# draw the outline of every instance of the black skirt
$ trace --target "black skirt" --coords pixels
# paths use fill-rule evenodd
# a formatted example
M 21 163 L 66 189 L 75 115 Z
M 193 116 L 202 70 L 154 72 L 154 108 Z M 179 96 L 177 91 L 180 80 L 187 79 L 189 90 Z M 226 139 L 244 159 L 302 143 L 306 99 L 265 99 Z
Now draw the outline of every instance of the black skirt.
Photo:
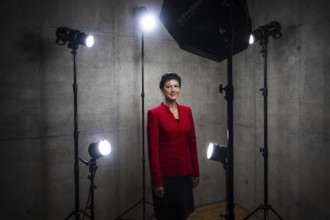
M 164 197 L 160 198 L 153 193 L 153 197 L 155 216 L 158 220 L 182 220 L 186 219 L 189 215 L 191 213 L 195 210 L 194 206 L 194 202 L 191 176 L 177 177 L 163 177 L 164 189 Z

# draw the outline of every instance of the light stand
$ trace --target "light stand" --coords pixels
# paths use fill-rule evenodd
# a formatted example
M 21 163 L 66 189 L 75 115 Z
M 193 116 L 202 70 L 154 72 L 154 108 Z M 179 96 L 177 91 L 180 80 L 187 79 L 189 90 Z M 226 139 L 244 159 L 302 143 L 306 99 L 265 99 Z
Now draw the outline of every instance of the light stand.
M 77 82 L 76 63 L 76 56 L 77 52 L 78 44 L 74 42 L 72 47 L 73 63 L 74 83 L 73 82 L 74 102 L 74 162 L 75 192 L 75 210 L 71 212 L 69 216 L 66 219 L 66 220 L 70 218 L 73 214 L 74 215 L 76 220 L 80 220 L 80 213 L 81 213 L 79 201 L 80 200 L 79 195 L 79 164 L 78 157 L 79 153 L 78 148 L 78 141 L 79 137 L 78 124 L 77 95 L 78 86 Z
M 224 88 L 221 84 L 219 88 L 221 94 L 225 90 L 225 98 L 227 101 L 227 163 L 225 167 L 226 179 L 226 212 L 224 215 L 220 214 L 223 218 L 224 216 L 226 220 L 235 220 L 234 209 L 234 165 L 233 160 L 234 162 L 234 154 L 233 147 L 234 149 L 233 138 L 234 137 L 233 130 L 233 106 L 234 92 L 232 76 L 233 70 L 233 36 L 232 13 L 232 1 L 227 1 L 230 23 L 229 28 L 227 50 L 228 54 L 227 63 L 227 84 Z
M 73 56 L 73 69 L 74 81 L 73 85 L 74 99 L 74 164 L 75 200 L 75 210 L 70 213 L 66 219 L 67 220 L 74 214 L 76 220 L 80 220 L 80 211 L 81 213 L 79 202 L 79 165 L 78 154 L 79 156 L 78 147 L 78 141 L 79 137 L 78 124 L 77 96 L 78 86 L 77 82 L 76 59 L 77 50 L 80 43 L 89 47 L 93 46 L 94 40 L 93 36 L 83 33 L 77 30 L 70 29 L 66 27 L 59 27 L 56 31 L 56 44 L 63 46 L 68 43 L 68 48 L 72 49 L 71 53 Z
M 84 159 L 78 158 L 87 166 L 89 166 L 90 176 L 89 174 L 88 178 L 90 181 L 90 186 L 89 193 L 86 206 L 84 212 L 83 220 L 85 216 L 86 216 L 92 220 L 96 219 L 95 218 L 95 208 L 94 195 L 94 191 L 96 188 L 94 181 L 96 173 L 97 168 L 96 159 L 92 158 L 91 158 L 89 162 L 82 160 Z M 90 215 L 87 215 L 87 209 L 90 209 Z M 90 200 L 90 205 L 89 203 Z
M 80 158 L 78 159 L 82 162 L 87 166 L 89 166 L 90 176 L 89 174 L 88 178 L 90 181 L 90 186 L 89 193 L 86 206 L 85 205 L 85 209 L 83 212 L 83 220 L 84 220 L 86 215 L 89 219 L 94 220 L 95 218 L 95 209 L 94 190 L 97 188 L 94 183 L 97 168 L 97 164 L 96 162 L 98 158 L 109 155 L 111 152 L 111 146 L 109 142 L 105 140 L 97 142 L 93 143 L 90 144 L 88 151 L 92 158 L 91 158 L 89 162 L 86 161 Z M 90 211 L 90 215 L 87 214 L 87 209 L 91 210 Z
M 263 210 L 264 216 L 264 220 L 269 219 L 269 210 L 273 212 L 279 219 L 283 220 L 283 219 L 272 207 L 268 202 L 268 114 L 268 102 L 267 73 L 267 54 L 268 34 L 261 39 L 259 43 L 262 47 L 261 53 L 264 60 L 264 88 L 261 89 L 264 100 L 264 147 L 259 149 L 261 153 L 262 151 L 262 155 L 264 158 L 264 203 L 262 204 L 247 216 L 243 219 L 243 220 L 247 219 L 253 215 L 259 210 Z M 275 22 L 272 24 L 275 24 L 277 29 L 273 36 L 276 39 L 280 38 L 283 35 L 278 31 L 280 31 L 280 27 L 279 23 Z M 267 34 L 267 32 L 263 30 L 263 34 Z
M 145 173 L 146 175 L 145 168 L 146 159 L 145 152 L 145 119 L 144 115 L 145 111 L 144 98 L 145 98 L 144 83 L 144 31 L 142 27 L 141 29 L 141 63 L 142 61 L 141 68 L 141 79 L 142 89 L 141 93 L 142 109 L 141 117 L 142 123 L 142 127 L 141 125 L 142 131 L 142 198 L 135 204 L 117 217 L 114 219 L 119 220 L 120 220 L 122 216 L 123 216 L 130 211 L 136 207 L 141 203 L 142 203 L 143 215 L 143 220 L 148 219 L 148 215 L 146 207 L 146 204 L 152 205 L 152 203 L 146 201 L 146 192 Z M 143 6 L 137 9 L 141 12 L 145 12 L 146 8 Z
M 146 201 L 146 194 L 145 171 L 145 165 L 146 161 L 145 150 L 145 119 L 144 114 L 145 110 L 144 97 L 145 99 L 144 82 L 144 32 L 142 28 L 141 30 L 141 58 L 142 60 L 141 75 L 142 89 L 141 94 L 142 108 L 142 112 L 141 116 L 142 120 L 142 171 L 143 175 L 142 176 L 142 187 L 143 189 L 142 198 L 140 202 L 142 202 L 143 208 L 143 219 L 148 219 L 147 209 L 146 208 L 146 204 L 152 205 L 152 203 Z

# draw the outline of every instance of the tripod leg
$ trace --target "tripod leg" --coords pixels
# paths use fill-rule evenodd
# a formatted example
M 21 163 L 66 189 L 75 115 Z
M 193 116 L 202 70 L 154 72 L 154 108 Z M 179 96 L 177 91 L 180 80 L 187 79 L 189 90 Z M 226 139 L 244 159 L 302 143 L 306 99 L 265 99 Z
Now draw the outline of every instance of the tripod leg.
M 120 220 L 120 218 L 133 209 L 141 203 L 144 201 L 141 200 L 135 204 L 120 215 L 119 216 L 114 219 L 116 220 Z
M 270 205 L 269 208 L 279 219 L 283 220 L 283 219 Z
M 67 216 L 68 217 L 64 220 L 66 220 L 70 219 L 71 216 L 75 214 L 73 211 Z
M 245 220 L 252 216 L 258 211 L 261 209 L 264 209 L 264 207 L 265 206 L 261 205 L 257 208 L 247 216 L 241 220 Z

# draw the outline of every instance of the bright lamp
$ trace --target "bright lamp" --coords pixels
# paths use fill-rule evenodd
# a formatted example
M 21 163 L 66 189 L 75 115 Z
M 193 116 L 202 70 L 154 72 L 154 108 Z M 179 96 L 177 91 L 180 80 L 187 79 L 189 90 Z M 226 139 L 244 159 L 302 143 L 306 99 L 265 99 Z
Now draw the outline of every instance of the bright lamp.
M 101 157 L 108 156 L 111 152 L 111 146 L 109 142 L 105 140 L 101 141 L 93 143 L 90 144 L 88 151 L 90 155 L 93 159 L 99 159 Z
M 92 47 L 94 43 L 94 37 L 91 35 L 75 30 L 65 27 L 58 27 L 56 31 L 56 35 L 57 39 L 56 40 L 56 44 L 60 45 L 64 45 L 68 43 L 68 47 L 73 49 L 77 49 L 79 44 L 84 45 L 88 47 Z
M 224 165 L 228 164 L 227 163 L 227 147 L 225 145 L 221 145 L 214 143 L 210 143 L 207 150 L 207 159 L 217 161 Z
M 142 7 L 137 8 L 138 17 L 140 26 L 143 31 L 149 31 L 153 30 L 156 26 L 157 24 L 157 20 L 155 15 L 149 12 L 145 6 L 140 6 Z
M 269 23 L 259 27 L 251 33 L 249 41 L 249 44 L 252 44 L 260 40 L 266 40 L 271 36 L 276 39 L 282 37 L 281 30 L 281 25 L 276 21 L 271 21 L 273 22 L 269 22 Z

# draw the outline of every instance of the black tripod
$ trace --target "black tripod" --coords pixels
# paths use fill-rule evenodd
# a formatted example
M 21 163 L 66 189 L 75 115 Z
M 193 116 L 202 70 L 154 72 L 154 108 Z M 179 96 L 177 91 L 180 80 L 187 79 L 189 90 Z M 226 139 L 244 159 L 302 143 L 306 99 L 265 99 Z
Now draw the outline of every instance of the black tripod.
M 97 168 L 96 159 L 92 158 L 89 162 L 82 160 L 84 159 L 79 158 L 79 160 L 83 162 L 86 166 L 89 166 L 90 176 L 89 174 L 88 178 L 90 181 L 90 186 L 89 193 L 86 206 L 85 205 L 85 209 L 83 213 L 83 220 L 85 220 L 84 219 L 86 215 L 89 219 L 94 220 L 95 218 L 95 204 L 94 195 L 94 191 L 96 188 L 94 181 L 96 173 Z M 89 209 L 90 211 L 90 215 L 87 214 L 87 210 Z
M 259 149 L 261 153 L 262 151 L 262 155 L 264 158 L 264 203 L 262 204 L 247 216 L 242 220 L 244 220 L 255 214 L 258 210 L 263 210 L 264 214 L 264 219 L 269 219 L 269 210 L 273 212 L 279 219 L 283 220 L 283 219 L 272 207 L 268 202 L 268 115 L 267 117 L 268 109 L 268 102 L 267 95 L 268 97 L 267 84 L 267 48 L 268 38 L 266 37 L 259 42 L 262 47 L 261 53 L 264 59 L 264 88 L 260 89 L 264 98 L 264 147 Z
M 142 198 L 135 204 L 120 215 L 114 219 L 116 220 L 120 220 L 122 216 L 123 216 L 130 211 L 136 207 L 141 203 L 142 203 L 143 215 L 143 220 L 148 219 L 148 217 L 149 217 L 147 213 L 146 204 L 152 205 L 152 203 L 147 202 L 146 199 L 146 193 L 145 184 L 146 186 L 145 179 L 145 165 L 146 161 L 145 152 L 145 135 L 144 128 L 145 130 L 145 125 L 144 120 L 145 122 L 144 111 L 144 99 L 145 95 L 144 88 L 144 33 L 142 29 L 141 31 L 142 33 L 141 48 L 142 70 L 141 78 L 142 84 L 142 90 L 141 94 L 142 104 Z

